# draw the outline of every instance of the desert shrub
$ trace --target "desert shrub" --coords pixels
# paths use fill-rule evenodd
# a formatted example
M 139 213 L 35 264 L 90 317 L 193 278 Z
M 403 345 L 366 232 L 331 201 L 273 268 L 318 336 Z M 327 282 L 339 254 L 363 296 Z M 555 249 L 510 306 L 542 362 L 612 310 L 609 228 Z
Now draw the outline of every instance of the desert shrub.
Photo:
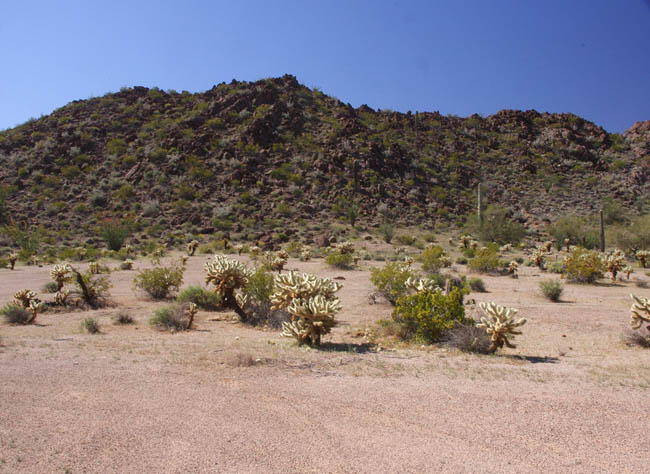
M 120 220 L 110 219 L 103 222 L 100 227 L 100 232 L 109 250 L 119 251 L 122 246 L 130 234 L 132 226 L 130 221 L 126 220 Z
M 383 223 L 379 228 L 380 233 L 383 239 L 386 243 L 391 243 L 392 240 L 395 234 L 395 229 L 393 225 L 389 223 Z
M 133 268 L 133 260 L 129 259 L 127 259 L 122 262 L 121 262 L 119 266 L 121 270 L 132 270 Z
M 100 332 L 100 326 L 97 320 L 93 318 L 85 318 L 82 322 L 82 329 L 89 333 L 90 334 L 96 334 Z
M 410 278 L 415 278 L 416 275 L 409 266 L 401 262 L 387 263 L 383 268 L 375 268 L 371 269 L 371 275 L 370 280 L 377 289 L 379 293 L 387 299 L 391 304 L 395 305 L 397 299 L 405 295 L 408 290 L 405 282 Z
M 646 250 L 650 249 L 650 214 L 634 218 L 629 226 L 619 226 L 613 229 L 611 233 L 612 235 L 611 240 L 616 246 L 624 249 L 629 253 L 644 249 Z
M 482 279 L 477 277 L 473 277 L 468 279 L 468 284 L 472 291 L 482 293 L 486 292 L 486 288 L 484 283 Z
M 40 244 L 43 232 L 42 228 L 37 226 L 26 224 L 20 225 L 6 225 L 2 227 L 0 234 L 3 234 L 9 238 L 13 245 L 19 248 L 18 257 L 21 261 L 27 261 L 32 257 L 37 254 Z
M 135 321 L 133 317 L 127 312 L 123 310 L 121 310 L 115 315 L 113 319 L 115 324 L 120 325 L 132 324 L 136 322 Z
M 444 334 L 445 344 L 449 346 L 465 352 L 469 352 L 483 354 L 488 354 L 490 345 L 490 338 L 485 330 L 476 326 L 475 322 L 470 320 L 460 323 L 458 323 Z
M 12 324 L 28 324 L 32 318 L 31 312 L 27 309 L 17 304 L 10 303 L 5 305 L 4 307 L 0 308 L 0 313 L 5 319 L 7 323 Z
M 477 236 L 484 242 L 496 242 L 500 244 L 517 244 L 526 236 L 526 231 L 523 225 L 511 219 L 512 213 L 509 209 L 490 205 L 483 213 L 483 222 L 481 223 L 475 215 L 470 218 L 466 226 L 466 231 Z
M 331 253 L 326 257 L 325 261 L 327 264 L 340 269 L 350 269 L 353 264 L 353 255 L 348 253 L 343 253 L 336 251 Z
M 468 259 L 463 256 L 456 258 L 456 263 L 460 265 L 465 265 L 468 263 Z
M 262 266 L 253 271 L 243 291 L 259 302 L 266 303 L 270 302 L 270 298 L 274 288 L 274 276 L 266 271 Z
M 565 259 L 565 275 L 569 281 L 581 283 L 593 283 L 598 279 L 603 277 L 606 270 L 598 251 L 590 250 L 580 247 L 576 247 L 569 253 Z
M 569 241 L 570 245 L 579 245 L 588 249 L 593 249 L 598 247 L 600 243 L 600 238 L 599 231 L 592 219 L 576 216 L 565 216 L 560 218 L 548 227 L 548 231 L 558 245 L 562 245 L 567 238 Z
M 563 291 L 563 286 L 560 281 L 556 280 L 544 280 L 539 282 L 539 286 L 541 291 L 545 298 L 549 299 L 551 301 L 555 302 L 559 301 L 561 295 Z
M 638 346 L 644 348 L 650 348 L 650 331 L 644 328 L 640 328 L 635 330 L 627 328 L 623 334 L 623 340 L 626 345 L 631 346 Z
M 200 308 L 204 310 L 211 311 L 218 309 L 221 305 L 221 297 L 216 293 L 196 285 L 193 285 L 183 290 L 177 297 L 177 302 L 182 303 L 191 302 L 195 304 Z
M 497 251 L 492 248 L 483 248 L 476 251 L 476 255 L 468 261 L 468 267 L 472 270 L 484 273 L 493 273 L 501 271 L 505 266 L 505 262 L 499 259 Z
M 159 266 L 149 269 L 140 270 L 134 280 L 134 284 L 135 288 L 145 291 L 152 299 L 164 299 L 173 291 L 178 290 L 183 281 L 184 267 L 177 263 L 167 266 Z
M 403 296 L 398 299 L 392 316 L 395 321 L 404 325 L 409 339 L 414 339 L 419 342 L 428 343 L 439 341 L 445 331 L 453 328 L 456 324 L 465 321 L 465 313 L 463 303 L 463 295 L 461 289 L 453 288 L 448 295 L 441 291 L 424 291 L 408 296 Z
M 549 272 L 552 273 L 560 274 L 564 272 L 565 267 L 564 262 L 557 260 L 553 260 L 555 261 L 546 261 L 544 265 L 544 269 Z
M 410 234 L 399 234 L 396 238 L 397 242 L 402 245 L 409 246 L 413 246 L 416 242 L 417 241 L 416 237 Z
M 428 273 L 437 273 L 441 268 L 450 266 L 451 262 L 442 247 L 435 245 L 427 248 L 418 256 L 418 260 L 421 262 L 423 270 Z
M 46 283 L 45 283 L 41 289 L 42 293 L 55 293 L 60 290 L 59 289 L 59 285 L 54 281 L 50 281 Z
M 189 308 L 189 303 L 183 304 L 171 304 L 155 310 L 153 315 L 149 322 L 150 325 L 164 330 L 177 331 L 182 331 L 187 329 L 188 323 L 188 317 L 187 312 Z

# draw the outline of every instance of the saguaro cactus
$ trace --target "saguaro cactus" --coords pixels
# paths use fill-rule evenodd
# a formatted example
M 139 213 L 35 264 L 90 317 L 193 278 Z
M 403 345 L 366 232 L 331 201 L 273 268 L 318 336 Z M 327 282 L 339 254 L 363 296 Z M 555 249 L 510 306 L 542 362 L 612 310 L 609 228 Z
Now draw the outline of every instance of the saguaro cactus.
M 476 327 L 485 328 L 487 333 L 490 337 L 491 344 L 488 350 L 491 353 L 504 346 L 511 348 L 517 347 L 509 342 L 508 336 L 513 340 L 515 335 L 519 335 L 522 333 L 514 329 L 521 326 L 526 323 L 526 319 L 522 318 L 516 321 L 514 319 L 519 310 L 499 305 L 493 302 L 480 302 L 479 306 L 487 316 L 482 318 L 480 323 Z

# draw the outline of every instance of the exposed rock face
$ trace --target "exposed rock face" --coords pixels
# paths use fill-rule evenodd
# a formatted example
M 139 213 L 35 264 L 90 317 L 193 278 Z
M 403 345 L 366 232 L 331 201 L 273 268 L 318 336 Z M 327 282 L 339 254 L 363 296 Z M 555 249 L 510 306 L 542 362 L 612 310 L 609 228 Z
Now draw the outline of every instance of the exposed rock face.
M 356 108 L 301 85 L 292 75 L 252 82 L 231 81 L 197 94 L 136 87 L 98 98 L 73 102 L 46 116 L 0 133 L 0 180 L 7 194 L 5 219 L 34 219 L 49 228 L 83 236 L 97 235 L 97 224 L 107 217 L 132 216 L 147 235 L 166 240 L 171 235 L 189 231 L 233 232 L 267 236 L 268 246 L 291 236 L 307 222 L 322 224 L 335 219 L 345 219 L 353 202 L 359 204 L 358 217 L 373 226 L 390 217 L 396 225 L 430 225 L 440 219 L 453 220 L 474 210 L 476 184 L 483 182 L 486 202 L 511 207 L 532 227 L 543 226 L 545 217 L 568 213 L 589 213 L 598 208 L 603 198 L 613 195 L 630 207 L 649 192 L 650 121 L 637 123 L 621 137 L 574 115 L 505 110 L 485 118 L 475 115 L 465 118 L 442 115 L 438 112 L 410 113 L 376 111 L 366 105 Z M 319 235 L 326 227 L 311 229 L 310 234 Z

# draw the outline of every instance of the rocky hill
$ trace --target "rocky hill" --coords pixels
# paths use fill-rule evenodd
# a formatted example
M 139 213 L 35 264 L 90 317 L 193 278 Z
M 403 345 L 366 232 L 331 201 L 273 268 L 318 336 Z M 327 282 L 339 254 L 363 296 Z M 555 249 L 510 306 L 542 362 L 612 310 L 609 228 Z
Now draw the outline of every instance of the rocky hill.
M 358 202 L 359 221 L 371 226 L 390 218 L 398 225 L 420 224 L 429 227 L 440 220 L 456 221 L 474 208 L 476 185 L 482 181 L 488 202 L 510 207 L 514 218 L 535 227 L 561 214 L 594 212 L 605 198 L 616 198 L 629 208 L 647 206 L 650 174 L 650 122 L 638 123 L 624 134 L 612 134 L 576 115 L 504 110 L 485 118 L 475 115 L 466 118 L 430 113 L 403 113 L 353 106 L 299 84 L 294 76 L 257 81 L 222 83 L 201 94 L 134 87 L 93 99 L 75 101 L 41 118 L 0 133 L 0 179 L 5 197 L 3 220 L 38 222 L 67 240 L 97 234 L 98 223 L 109 217 L 132 216 L 142 234 L 165 239 L 173 235 L 229 231 L 255 238 L 275 230 L 289 236 L 317 224 L 341 218 Z

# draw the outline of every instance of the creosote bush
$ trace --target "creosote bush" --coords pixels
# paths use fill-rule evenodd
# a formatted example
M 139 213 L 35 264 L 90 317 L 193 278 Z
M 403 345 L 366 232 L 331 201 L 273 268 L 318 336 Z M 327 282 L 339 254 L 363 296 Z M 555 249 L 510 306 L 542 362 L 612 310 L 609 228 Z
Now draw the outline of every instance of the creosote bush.
M 563 287 L 562 283 L 558 280 L 544 280 L 539 282 L 539 286 L 541 291 L 545 298 L 549 299 L 550 301 L 555 302 L 559 301 L 561 295 L 563 291 Z
M 468 266 L 471 270 L 483 273 L 497 273 L 503 270 L 506 265 L 504 261 L 500 260 L 496 249 L 492 248 L 483 248 L 476 251 L 474 258 L 470 259 L 468 263 Z
M 177 297 L 177 302 L 182 303 L 190 302 L 196 304 L 201 309 L 208 311 L 216 311 L 221 305 L 221 297 L 214 292 L 208 290 L 197 285 L 193 285 L 188 287 L 179 293 Z
M 484 283 L 482 279 L 477 277 L 473 277 L 468 279 L 468 283 L 470 287 L 473 292 L 482 293 L 486 292 L 486 288 Z
M 598 279 L 603 277 L 606 268 L 601 259 L 601 255 L 596 251 L 587 249 L 580 247 L 574 247 L 565 258 L 565 272 L 566 278 L 570 281 L 580 283 L 593 283 Z
M 416 278 L 416 274 L 409 265 L 402 262 L 392 262 L 387 264 L 382 268 L 372 268 L 370 280 L 377 289 L 380 294 L 388 300 L 391 304 L 395 305 L 397 299 L 407 294 L 408 290 L 405 282 L 410 278 Z
M 456 324 L 455 327 L 447 331 L 444 336 L 446 345 L 465 352 L 469 352 L 481 354 L 485 354 L 489 353 L 490 343 L 490 338 L 484 329 L 477 327 L 473 320 L 469 319 L 464 322 Z
M 173 291 L 177 291 L 182 283 L 184 274 L 185 268 L 181 263 L 175 262 L 168 266 L 159 266 L 149 269 L 140 270 L 134 280 L 134 288 L 145 291 L 152 299 L 164 299 Z
M 127 312 L 123 310 L 121 310 L 115 315 L 113 320 L 116 325 L 121 325 L 134 324 L 135 322 L 134 318 Z
M 429 273 L 436 273 L 442 268 L 451 266 L 451 261 L 442 247 L 435 245 L 426 247 L 423 252 L 418 256 L 418 260 L 421 262 L 423 271 Z
M 96 334 L 100 332 L 100 326 L 97 320 L 93 318 L 85 318 L 82 323 L 82 329 L 86 331 L 87 333 L 92 334 Z
M 197 306 L 192 303 L 184 303 L 182 304 L 173 304 L 165 306 L 154 311 L 153 317 L 150 319 L 149 324 L 163 330 L 168 330 L 173 332 L 178 331 L 182 331 L 190 329 L 193 320 L 197 310 Z
M 32 315 L 28 310 L 20 305 L 12 303 L 9 303 L 0 309 L 0 313 L 5 319 L 7 323 L 12 324 L 19 324 L 24 325 L 29 324 L 31 319 Z

